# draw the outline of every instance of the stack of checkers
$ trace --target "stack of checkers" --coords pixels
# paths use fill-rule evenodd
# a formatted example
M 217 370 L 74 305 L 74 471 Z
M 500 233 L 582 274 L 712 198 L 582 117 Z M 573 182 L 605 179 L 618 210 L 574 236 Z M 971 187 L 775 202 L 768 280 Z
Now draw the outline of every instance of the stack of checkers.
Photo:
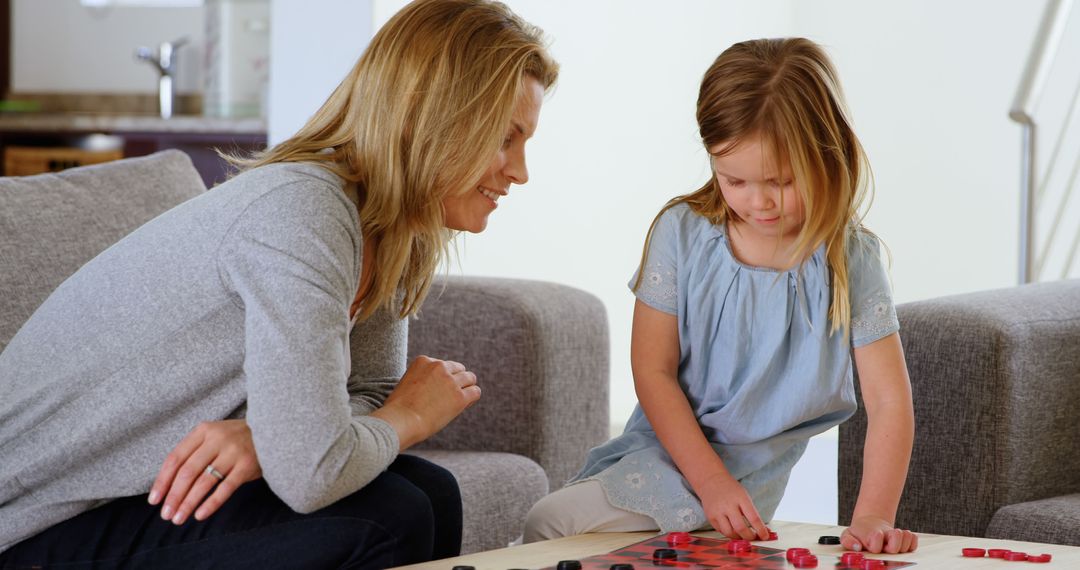
M 786 559 L 797 568 L 815 568 L 818 564 L 818 558 L 814 555 L 806 548 L 789 548 L 786 552 Z
M 1049 563 L 1053 557 L 1049 554 L 1031 555 L 1021 552 L 1017 552 L 1006 549 L 962 548 L 962 556 L 971 558 L 976 557 L 981 558 L 987 556 L 991 558 L 997 558 L 1010 561 L 1024 561 L 1036 563 Z

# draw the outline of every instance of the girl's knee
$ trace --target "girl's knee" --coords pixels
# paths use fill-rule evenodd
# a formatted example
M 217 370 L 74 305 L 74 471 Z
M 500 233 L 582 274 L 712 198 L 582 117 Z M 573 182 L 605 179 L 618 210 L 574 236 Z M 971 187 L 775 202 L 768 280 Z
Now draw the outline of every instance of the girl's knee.
M 546 496 L 539 500 L 529 511 L 526 518 L 523 538 L 523 542 L 527 543 L 580 534 L 573 524 L 575 517 L 571 514 L 572 504 L 564 500 L 566 495 L 562 489 Z
M 595 481 L 584 481 L 564 488 L 545 497 L 536 503 L 527 515 L 524 536 L 525 543 L 594 532 L 629 532 L 658 529 L 656 523 L 649 517 L 613 506 L 608 500 L 602 485 Z

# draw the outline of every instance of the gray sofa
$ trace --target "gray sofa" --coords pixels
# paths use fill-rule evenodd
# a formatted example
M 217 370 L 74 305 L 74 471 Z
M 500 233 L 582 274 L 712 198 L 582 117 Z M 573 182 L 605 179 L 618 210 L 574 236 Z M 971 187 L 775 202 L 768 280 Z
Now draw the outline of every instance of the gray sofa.
M 899 305 L 898 316 L 912 384 L 916 422 L 915 448 L 896 524 L 921 532 L 1080 545 L 1080 280 L 1066 280 L 947 297 Z M 863 411 L 840 427 L 839 470 L 840 523 L 848 525 L 857 495 L 866 425 Z
M 581 464 L 588 449 L 608 438 L 608 339 L 606 315 L 600 300 L 582 291 L 556 284 L 522 280 L 454 277 L 438 281 L 418 317 L 410 323 L 410 353 L 464 361 L 476 372 L 483 387 L 483 398 L 442 432 L 412 452 L 450 468 L 459 481 L 464 501 L 463 553 L 504 547 L 520 534 L 527 509 L 552 488 L 556 488 Z M 153 155 L 26 178 L 0 178 L 0 351 L 48 294 L 84 263 L 140 225 L 168 209 L 206 190 L 187 156 L 176 150 Z

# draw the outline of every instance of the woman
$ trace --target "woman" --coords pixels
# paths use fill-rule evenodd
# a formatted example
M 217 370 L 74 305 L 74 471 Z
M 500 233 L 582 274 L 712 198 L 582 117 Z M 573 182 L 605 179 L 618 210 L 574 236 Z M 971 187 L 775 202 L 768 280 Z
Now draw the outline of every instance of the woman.
M 482 0 L 416 0 L 382 27 L 352 71 L 311 120 L 291 139 L 242 163 L 242 174 L 146 224 L 80 269 L 50 296 L 0 354 L 0 557 L 3 567 L 73 563 L 102 566 L 199 567 L 386 567 L 455 555 L 460 546 L 461 508 L 457 485 L 448 471 L 398 452 L 434 434 L 481 396 L 475 377 L 463 364 L 420 357 L 405 369 L 406 317 L 418 311 L 454 230 L 480 232 L 510 185 L 527 182 L 524 145 L 535 129 L 543 96 L 556 79 L 557 67 L 543 48 L 541 33 L 498 3 Z

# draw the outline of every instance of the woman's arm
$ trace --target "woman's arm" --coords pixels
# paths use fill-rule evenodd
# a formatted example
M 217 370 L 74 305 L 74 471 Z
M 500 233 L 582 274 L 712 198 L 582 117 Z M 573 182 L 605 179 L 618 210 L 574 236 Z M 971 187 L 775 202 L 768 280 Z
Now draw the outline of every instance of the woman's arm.
M 395 310 L 384 308 L 373 313 L 368 319 L 357 322 L 350 332 L 350 349 L 351 369 L 347 384 L 353 416 L 365 416 L 383 406 L 388 396 L 396 388 L 406 369 L 408 331 L 408 319 L 399 317 Z
M 161 517 L 181 526 L 191 514 L 198 520 L 204 520 L 217 511 L 241 485 L 261 477 L 262 472 L 249 427 L 243 418 L 198 424 L 167 456 L 152 487 L 148 500 L 151 505 L 162 503 Z M 431 417 L 449 419 L 457 416 L 455 397 L 464 399 L 466 408 L 480 396 L 475 376 L 458 363 L 419 357 L 407 373 L 398 390 L 378 400 L 381 407 L 384 400 L 390 400 L 388 405 L 360 415 L 372 415 L 390 424 L 396 430 L 402 450 L 426 438 L 446 425 Z M 355 415 L 357 399 L 368 405 L 354 393 L 351 398 Z M 430 413 L 440 406 L 448 411 L 440 415 Z M 221 475 L 213 475 L 211 468 Z
M 346 319 L 359 278 L 358 250 L 360 243 L 350 205 L 338 189 L 316 182 L 302 181 L 277 188 L 250 205 L 222 244 L 218 259 L 222 282 L 233 292 L 244 317 L 245 356 L 243 366 L 247 390 L 247 420 L 265 481 L 284 502 L 301 513 L 316 510 L 360 489 L 381 473 L 400 451 L 441 428 L 480 395 L 473 376 L 462 367 L 436 361 L 415 363 L 392 396 L 377 413 L 356 417 L 346 385 L 351 357 Z M 386 355 L 368 354 L 372 362 Z
M 645 414 L 665 449 L 700 498 L 707 517 L 716 529 L 731 538 L 766 539 L 769 533 L 744 488 L 731 476 L 705 437 L 677 378 L 680 349 L 676 316 L 657 310 L 638 299 L 634 312 L 631 347 L 631 362 L 637 396 Z
M 851 525 L 843 538 L 846 548 L 892 553 L 913 551 L 917 546 L 917 537 L 912 532 L 893 528 L 901 495 L 907 474 L 914 436 L 914 417 L 910 384 L 899 335 L 895 333 L 854 350 L 854 360 L 858 371 L 862 394 L 868 418 L 868 427 L 864 447 L 862 482 Z

